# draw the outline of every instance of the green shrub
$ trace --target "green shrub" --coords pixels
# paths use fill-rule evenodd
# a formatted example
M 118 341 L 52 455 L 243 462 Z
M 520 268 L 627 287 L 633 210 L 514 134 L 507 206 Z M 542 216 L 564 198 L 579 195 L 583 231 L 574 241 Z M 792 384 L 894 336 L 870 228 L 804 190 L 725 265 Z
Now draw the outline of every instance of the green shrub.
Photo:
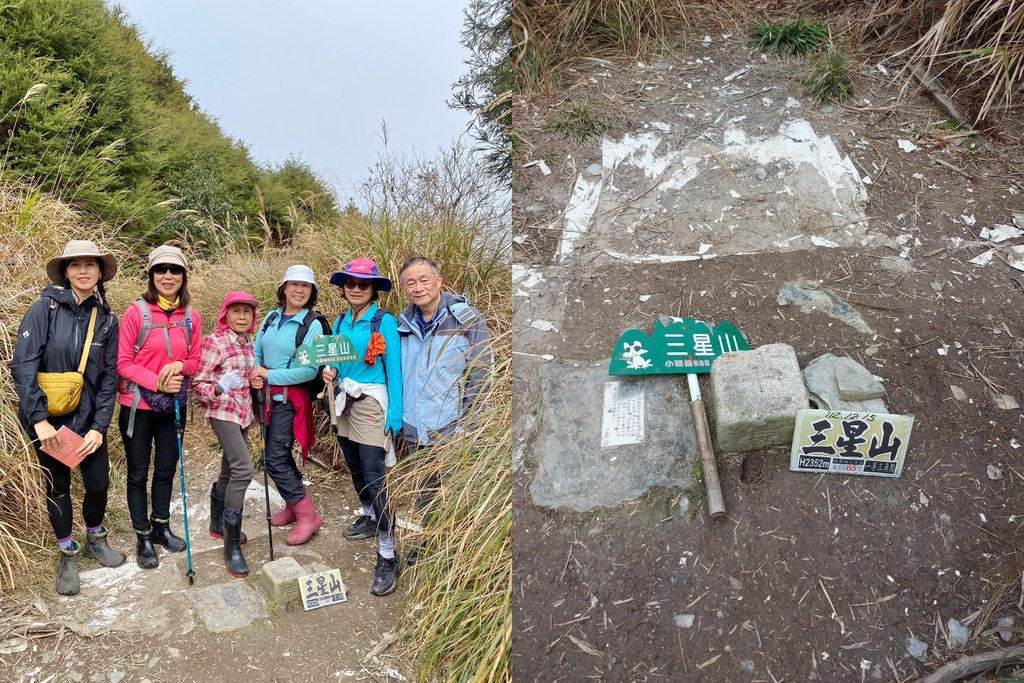
M 762 23 L 755 26 L 752 32 L 751 46 L 761 50 L 786 54 L 806 54 L 817 51 L 830 37 L 824 24 L 807 22 L 798 18 L 781 23 Z

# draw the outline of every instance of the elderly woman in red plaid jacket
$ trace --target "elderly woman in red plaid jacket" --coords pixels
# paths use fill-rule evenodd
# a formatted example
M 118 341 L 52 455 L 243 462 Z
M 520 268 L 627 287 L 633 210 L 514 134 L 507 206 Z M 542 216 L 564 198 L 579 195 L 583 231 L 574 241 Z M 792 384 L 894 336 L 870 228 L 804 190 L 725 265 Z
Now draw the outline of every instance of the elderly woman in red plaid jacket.
M 194 377 L 194 389 L 202 404 L 204 422 L 211 426 L 222 447 L 221 472 L 210 493 L 210 536 L 223 539 L 226 567 L 229 574 L 240 578 L 248 575 L 248 568 L 240 547 L 247 539 L 240 529 L 245 492 L 254 474 L 247 436 L 254 417 L 248 376 L 255 365 L 253 344 L 257 321 L 258 302 L 247 292 L 230 292 L 224 299 L 219 317 L 217 330 L 203 340 L 199 369 Z

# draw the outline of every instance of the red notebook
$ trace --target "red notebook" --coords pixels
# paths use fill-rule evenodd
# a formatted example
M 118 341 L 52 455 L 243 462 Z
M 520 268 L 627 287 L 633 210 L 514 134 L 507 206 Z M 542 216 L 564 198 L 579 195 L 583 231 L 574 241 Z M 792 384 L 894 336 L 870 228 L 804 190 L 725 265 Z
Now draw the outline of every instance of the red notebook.
M 42 447 L 41 450 L 73 469 L 78 466 L 85 456 L 76 453 L 84 441 L 83 437 L 77 434 L 65 426 L 62 426 L 56 433 L 60 443 L 53 449 Z

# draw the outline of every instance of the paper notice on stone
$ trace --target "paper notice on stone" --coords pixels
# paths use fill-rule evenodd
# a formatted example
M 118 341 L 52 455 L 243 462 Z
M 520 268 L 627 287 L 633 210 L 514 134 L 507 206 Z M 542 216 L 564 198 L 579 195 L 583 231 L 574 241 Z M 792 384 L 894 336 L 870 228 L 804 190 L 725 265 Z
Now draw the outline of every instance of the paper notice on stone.
M 612 381 L 605 384 L 601 443 L 602 447 L 643 443 L 645 438 L 644 401 L 644 384 L 638 381 Z

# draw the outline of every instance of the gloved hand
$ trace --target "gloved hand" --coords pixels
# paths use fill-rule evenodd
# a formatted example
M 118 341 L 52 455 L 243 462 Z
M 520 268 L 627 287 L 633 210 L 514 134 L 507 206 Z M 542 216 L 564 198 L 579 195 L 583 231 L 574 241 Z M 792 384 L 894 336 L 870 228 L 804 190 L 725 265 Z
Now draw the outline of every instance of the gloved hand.
M 222 393 L 228 393 L 233 390 L 241 388 L 244 384 L 244 380 L 240 376 L 239 372 L 236 368 L 225 373 L 223 377 L 218 381 L 217 385 L 220 389 Z
M 396 419 L 390 419 L 386 422 L 385 431 L 390 431 L 394 437 L 401 433 L 403 422 L 400 417 Z

